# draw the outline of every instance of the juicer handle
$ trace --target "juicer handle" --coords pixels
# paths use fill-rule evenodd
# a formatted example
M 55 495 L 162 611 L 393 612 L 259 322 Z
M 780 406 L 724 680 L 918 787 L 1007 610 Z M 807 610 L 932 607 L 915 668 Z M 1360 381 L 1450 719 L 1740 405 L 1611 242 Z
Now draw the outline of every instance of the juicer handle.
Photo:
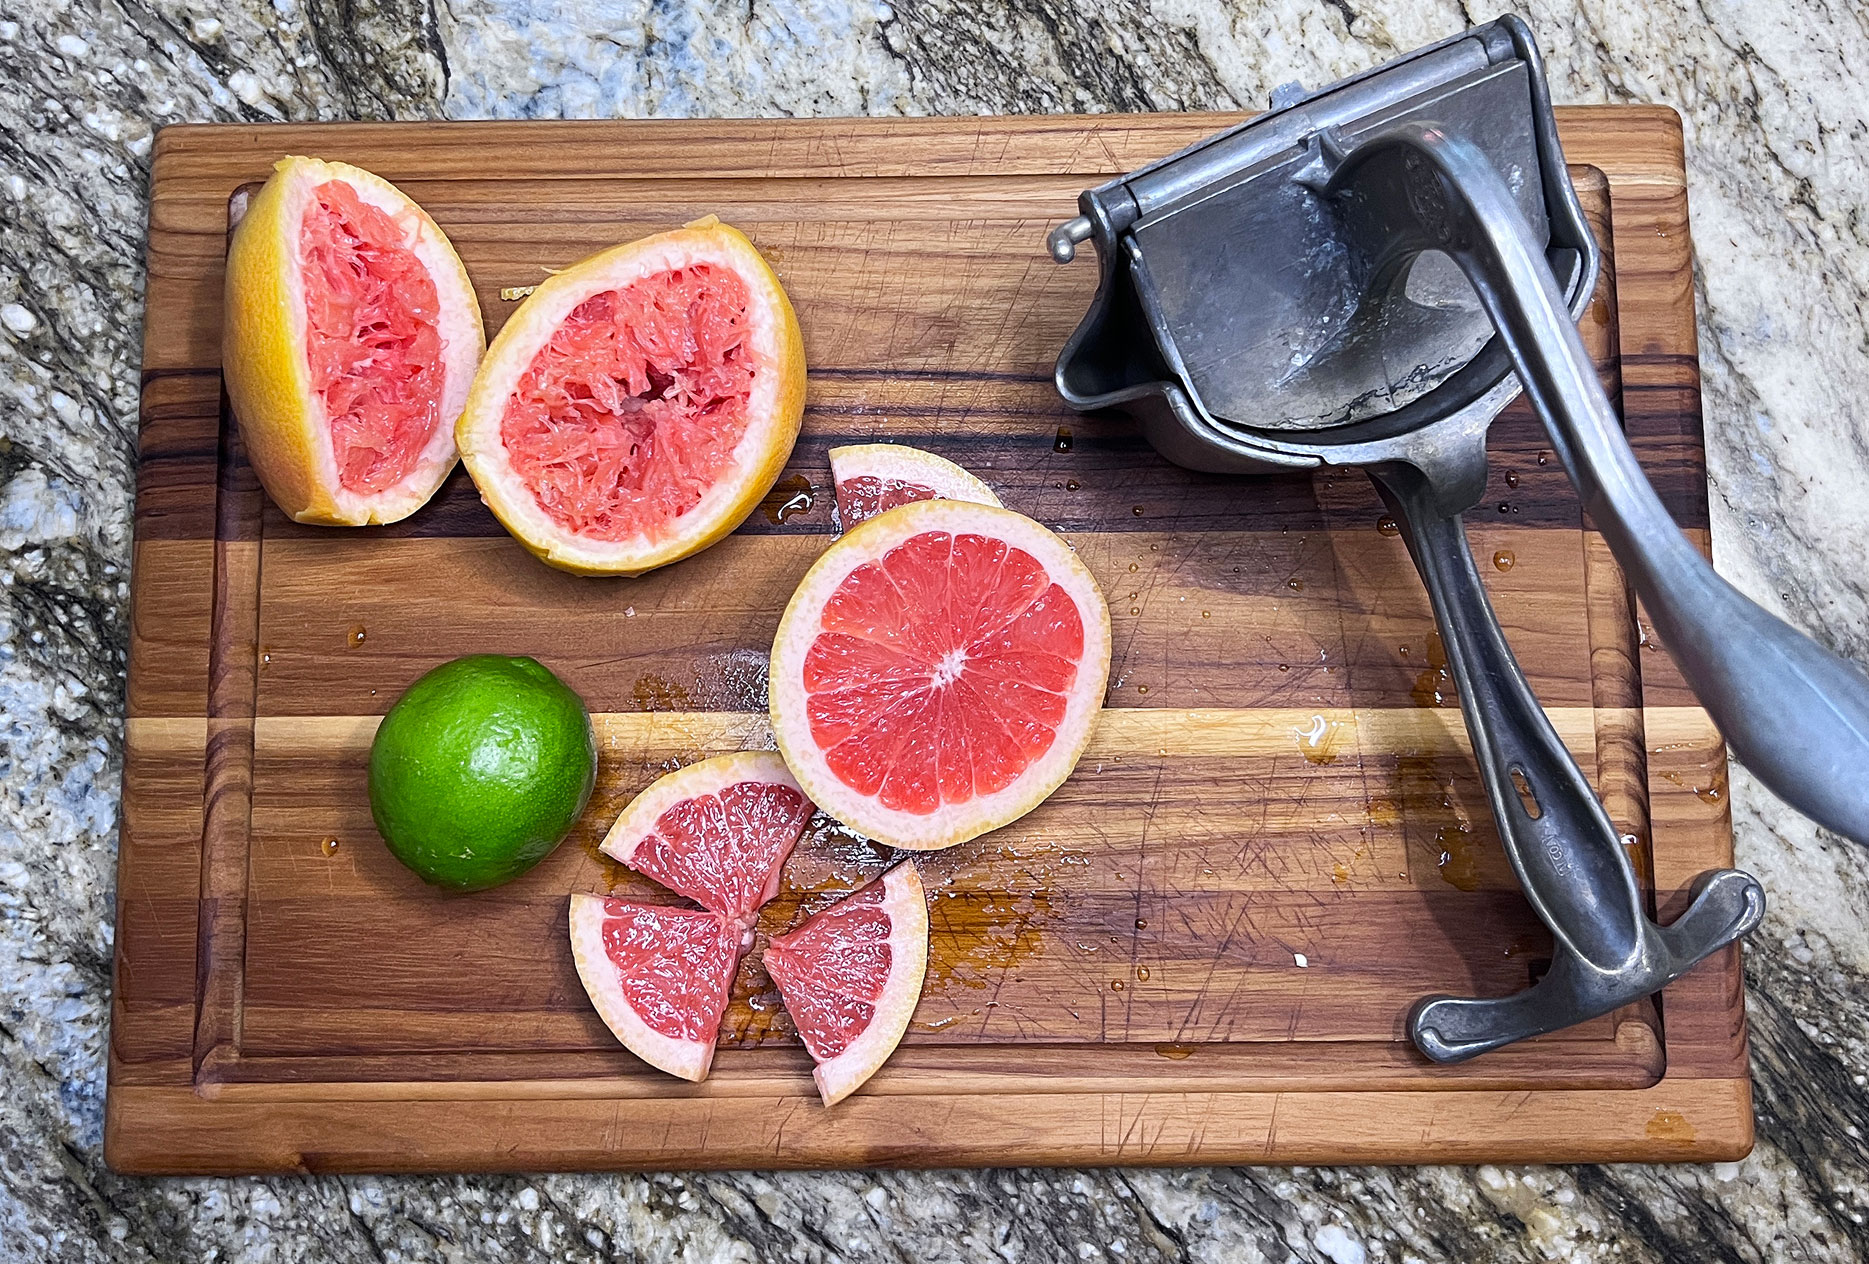
M 1495 325 L 1521 380 L 1591 518 L 1607 540 L 1670 654 L 1737 756 L 1770 790 L 1821 825 L 1864 844 L 1869 838 L 1869 676 L 1757 605 L 1717 573 L 1672 521 L 1631 451 L 1545 258 L 1504 182 L 1476 146 L 1427 126 L 1404 123 L 1362 143 L 1331 178 L 1334 189 L 1369 158 L 1381 158 L 1382 175 L 1406 201 L 1427 247 L 1442 250 L 1458 261 Z

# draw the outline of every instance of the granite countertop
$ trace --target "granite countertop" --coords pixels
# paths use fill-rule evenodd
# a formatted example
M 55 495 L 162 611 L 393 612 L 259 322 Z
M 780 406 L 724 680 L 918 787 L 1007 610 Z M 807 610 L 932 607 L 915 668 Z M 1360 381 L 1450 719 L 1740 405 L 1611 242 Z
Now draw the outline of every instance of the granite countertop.
M 1732 796 L 1740 862 L 1765 880 L 1772 911 L 1746 951 L 1760 1141 L 1746 1162 L 1700 1167 L 1100 1170 L 963 1173 L 132 1180 L 108 1171 L 101 1153 L 147 166 L 154 127 L 182 120 L 1001 112 L 1227 108 L 1263 102 L 1278 81 L 1324 82 L 1458 29 L 1471 15 L 1456 1 L 1126 0 L 1094 10 L 1051 0 L 926 0 L 922 3 L 503 0 L 152 0 L 0 5 L 0 772 L 0 1260 L 1017 1260 L 1848 1260 L 1869 1258 L 1869 855 L 1783 810 L 1736 769 Z M 1869 214 L 1869 91 L 1869 29 L 1860 6 L 1828 0 L 1555 0 L 1533 19 L 1559 101 L 1667 101 L 1686 117 L 1717 560 L 1725 574 L 1830 645 L 1869 662 Z

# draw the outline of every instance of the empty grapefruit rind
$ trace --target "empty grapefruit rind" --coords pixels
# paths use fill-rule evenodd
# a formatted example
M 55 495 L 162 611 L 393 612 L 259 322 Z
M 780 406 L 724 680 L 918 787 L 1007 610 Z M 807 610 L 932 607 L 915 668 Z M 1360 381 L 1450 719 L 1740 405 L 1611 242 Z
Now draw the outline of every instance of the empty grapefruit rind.
M 739 231 L 709 215 L 687 226 L 602 251 L 542 281 L 500 329 L 482 362 L 455 433 L 462 456 L 489 509 L 524 547 L 553 566 L 580 574 L 636 575 L 694 554 L 732 532 L 777 480 L 794 444 L 802 417 L 805 387 L 804 348 L 796 317 L 779 281 L 753 244 Z M 734 452 L 734 468 L 715 482 L 667 533 L 610 541 L 576 536 L 552 520 L 513 469 L 500 434 L 507 401 L 541 348 L 584 300 L 663 272 L 700 264 L 718 265 L 739 275 L 751 294 L 747 343 L 760 364 L 747 405 L 748 426 Z
M 698 1082 L 707 1077 L 715 1047 L 714 1039 L 687 1041 L 663 1035 L 647 1027 L 623 994 L 620 978 L 602 942 L 605 897 L 581 892 L 571 896 L 569 918 L 571 946 L 578 974 L 593 1005 L 608 1028 L 631 1053 L 655 1068 L 687 1081 Z
M 834 485 L 841 487 L 848 480 L 865 475 L 929 488 L 937 498 L 998 506 L 1003 503 L 987 484 L 958 464 L 920 449 L 891 443 L 872 443 L 831 448 L 828 454 Z M 857 524 L 845 522 L 846 529 Z
M 468 275 L 452 245 L 430 216 L 386 180 L 356 166 L 290 155 L 276 162 L 273 175 L 250 201 L 232 236 L 226 262 L 223 368 L 227 389 L 249 460 L 271 498 L 294 520 L 312 524 L 360 526 L 393 522 L 408 516 L 430 499 L 456 463 L 454 423 L 464 407 L 485 340 L 479 307 Z M 340 180 L 406 230 L 404 245 L 423 263 L 438 292 L 437 322 L 445 359 L 439 421 L 412 472 L 395 486 L 367 495 L 343 488 L 321 401 L 312 389 L 306 348 L 307 324 L 300 230 L 320 184 Z
M 826 1107 L 836 1105 L 869 1079 L 879 1069 L 901 1041 L 919 1003 L 925 976 L 928 948 L 928 921 L 924 892 L 913 862 L 902 862 L 881 876 L 885 891 L 883 906 L 890 920 L 891 969 L 883 993 L 875 1003 L 873 1018 L 862 1034 L 835 1057 L 814 1067 L 813 1076 Z
M 787 607 L 774 640 L 769 676 L 771 719 L 778 746 L 799 785 L 817 807 L 865 837 L 906 850 L 936 850 L 954 846 L 1016 820 L 1034 808 L 1068 779 L 1090 738 L 1106 691 L 1111 649 L 1108 607 L 1093 576 L 1063 539 L 1031 519 L 1005 508 L 948 500 L 930 500 L 901 505 L 855 526 L 824 553 L 805 575 Z M 922 815 L 889 808 L 852 789 L 833 773 L 811 734 L 802 672 L 805 658 L 818 631 L 818 614 L 847 574 L 910 538 L 929 531 L 972 532 L 1001 539 L 1031 554 L 1076 603 L 1083 627 L 1083 648 L 1064 717 L 1049 748 L 1004 789 Z

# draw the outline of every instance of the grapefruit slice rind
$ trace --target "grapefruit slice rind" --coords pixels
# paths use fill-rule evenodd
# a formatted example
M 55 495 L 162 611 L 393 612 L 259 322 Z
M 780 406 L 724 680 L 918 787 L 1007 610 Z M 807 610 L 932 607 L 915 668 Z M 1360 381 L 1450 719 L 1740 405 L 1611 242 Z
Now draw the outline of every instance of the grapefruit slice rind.
M 463 459 L 491 511 L 528 550 L 555 567 L 586 574 L 638 574 L 688 556 L 730 534 L 777 480 L 797 436 L 805 391 L 804 347 L 795 314 L 776 276 L 745 235 L 709 216 L 686 227 L 602 251 L 540 283 L 514 312 L 488 349 L 455 432 Z
M 704 759 L 662 776 L 639 794 L 618 818 L 600 846 L 604 854 L 711 910 L 750 925 L 760 907 L 777 893 L 781 870 L 810 817 L 812 806 L 776 751 L 747 751 Z
M 646 904 L 579 892 L 571 897 L 569 915 L 571 947 L 578 974 L 596 1011 L 613 1034 L 633 1054 L 655 1068 L 693 1083 L 704 1079 L 710 1067 L 721 1021 L 744 945 L 740 926 L 732 919 L 712 912 Z
M 350 164 L 289 155 L 249 202 L 232 235 L 227 255 L 223 357 L 225 382 L 249 460 L 270 496 L 289 517 L 305 523 L 358 526 L 398 521 L 428 502 L 456 460 L 454 430 L 486 340 L 470 279 L 446 236 L 430 216 L 388 181 Z
M 1089 740 L 1107 685 L 1111 641 L 1107 607 L 1094 579 L 1066 542 L 1029 518 L 999 507 L 933 499 L 899 506 L 853 528 L 818 559 L 793 594 L 775 638 L 769 674 L 770 708 L 777 744 L 798 783 L 817 806 L 866 837 L 904 849 L 927 850 L 950 847 L 1013 821 L 1038 805 L 1068 777 Z
M 880 1068 L 902 1039 L 919 1001 L 927 965 L 928 921 L 924 892 L 913 862 L 903 862 L 851 895 L 812 916 L 795 929 L 772 940 L 762 959 L 815 1063 L 813 1076 L 827 1108 L 849 1096 Z
M 835 488 L 839 521 L 845 530 L 901 504 L 930 499 L 950 499 L 997 506 L 1002 503 L 989 486 L 956 463 L 917 448 L 887 442 L 833 447 L 828 454 Z

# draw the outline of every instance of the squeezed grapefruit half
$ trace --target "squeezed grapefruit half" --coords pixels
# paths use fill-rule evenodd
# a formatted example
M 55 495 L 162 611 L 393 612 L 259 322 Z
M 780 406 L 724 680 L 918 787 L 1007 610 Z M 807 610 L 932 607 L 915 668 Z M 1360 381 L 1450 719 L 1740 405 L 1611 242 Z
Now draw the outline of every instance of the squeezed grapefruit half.
M 609 831 L 600 849 L 628 867 L 714 911 L 750 926 L 759 909 L 776 894 L 782 868 L 814 809 L 776 752 L 752 751 L 714 757 L 687 766 L 661 777 L 632 801 Z
M 834 483 L 839 521 L 845 530 L 900 504 L 939 498 L 993 505 L 1002 503 L 989 486 L 958 464 L 920 449 L 886 442 L 835 447 L 828 454 Z
M 710 216 L 683 228 L 600 252 L 540 284 L 503 326 L 485 357 L 455 431 L 461 453 L 488 507 L 526 548 L 555 567 L 586 574 L 637 574 L 688 556 L 732 532 L 776 481 L 796 438 L 803 409 L 805 372 L 802 338 L 791 305 L 772 270 L 744 235 Z
M 849 896 L 814 915 L 792 931 L 771 940 L 762 962 L 778 987 L 786 1009 L 814 1061 L 814 1077 L 826 1107 L 838 1103 L 873 1075 L 899 1043 L 919 1001 L 927 963 L 928 923 L 924 892 L 913 863 L 904 861 Z
M 287 156 L 250 202 L 230 241 L 225 272 L 224 379 L 249 461 L 269 495 L 289 517 L 302 522 L 354 526 L 397 521 L 427 503 L 456 460 L 454 430 L 485 343 L 479 310 L 465 270 L 444 233 L 423 210 L 388 182 L 353 165 Z
M 1035 521 L 1003 508 L 950 500 L 926 500 L 899 506 L 855 527 L 830 547 L 808 571 L 782 617 L 770 660 L 770 710 L 778 746 L 800 787 L 817 806 L 865 836 L 898 847 L 922 850 L 952 846 L 1013 821 L 1035 807 L 1068 777 L 1088 741 L 1103 700 L 1110 659 L 1110 627 L 1106 603 L 1094 579 L 1067 543 Z

